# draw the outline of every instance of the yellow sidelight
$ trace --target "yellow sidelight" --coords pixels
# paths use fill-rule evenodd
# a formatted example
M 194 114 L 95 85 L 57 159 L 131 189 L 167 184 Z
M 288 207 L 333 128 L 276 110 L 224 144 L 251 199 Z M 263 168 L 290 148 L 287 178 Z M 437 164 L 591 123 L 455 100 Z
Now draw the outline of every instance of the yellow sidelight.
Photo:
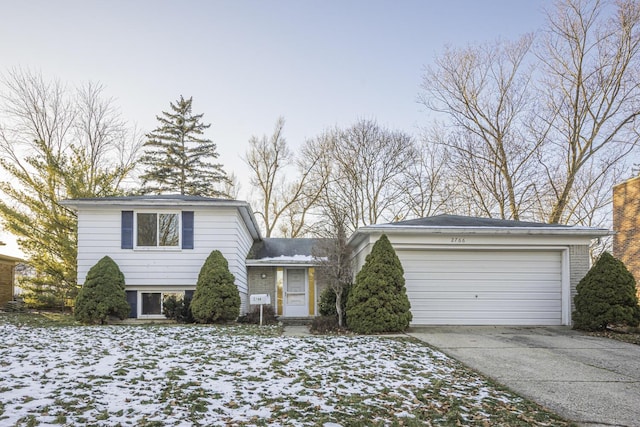
M 276 303 L 277 315 L 283 315 L 283 291 L 284 271 L 284 267 L 277 267 L 276 276 Z

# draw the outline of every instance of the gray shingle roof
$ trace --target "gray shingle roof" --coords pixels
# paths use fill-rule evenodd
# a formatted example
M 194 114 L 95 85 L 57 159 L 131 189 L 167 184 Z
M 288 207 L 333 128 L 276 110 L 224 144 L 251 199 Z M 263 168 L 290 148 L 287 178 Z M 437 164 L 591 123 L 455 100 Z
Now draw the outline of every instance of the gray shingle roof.
M 561 228 L 571 228 L 571 226 L 556 224 L 550 224 L 533 222 L 509 220 L 490 218 L 469 217 L 465 216 L 443 214 L 435 216 L 396 222 L 384 224 L 390 226 L 409 226 L 432 227 L 490 227 L 511 228 L 515 227 L 522 228 L 556 227 Z
M 254 243 L 247 257 L 248 260 L 258 260 L 268 258 L 300 256 L 312 256 L 313 248 L 321 239 L 311 238 L 265 238 L 260 241 Z

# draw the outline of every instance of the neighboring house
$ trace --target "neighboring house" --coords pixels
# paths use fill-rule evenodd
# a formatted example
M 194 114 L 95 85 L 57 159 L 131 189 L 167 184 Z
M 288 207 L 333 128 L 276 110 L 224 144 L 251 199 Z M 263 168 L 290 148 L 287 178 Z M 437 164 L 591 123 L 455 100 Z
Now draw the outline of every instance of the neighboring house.
M 125 277 L 127 298 L 132 308 L 131 317 L 144 318 L 162 318 L 163 299 L 169 294 L 192 295 L 202 266 L 212 250 L 220 250 L 227 260 L 240 294 L 242 303 L 241 310 L 246 312 L 249 288 L 246 265 L 246 257 L 253 244 L 261 239 L 256 221 L 249 205 L 241 201 L 191 196 L 164 195 L 160 196 L 138 196 L 67 200 L 64 204 L 77 210 L 78 221 L 78 283 L 83 284 L 90 268 L 106 255 L 111 257 L 119 266 Z
M 305 317 L 317 315 L 319 297 L 325 285 L 316 273 L 316 263 L 313 256 L 313 249 L 320 239 L 304 238 L 265 238 L 254 243 L 246 262 L 248 271 L 250 294 L 269 294 L 272 306 L 277 315 L 287 317 Z
M 355 271 L 359 270 L 375 242 L 383 233 L 387 235 L 403 265 L 407 290 L 413 316 L 412 325 L 456 324 L 467 325 L 570 325 L 573 298 L 577 284 L 589 269 L 589 245 L 592 239 L 609 234 L 608 230 L 581 227 L 446 215 L 363 227 L 351 237 L 350 244 L 354 247 Z
M 637 284 L 640 284 L 640 176 L 628 180 L 613 187 L 613 228 L 614 232 L 613 243 L 613 256 L 620 259 L 634 276 Z M 638 294 L 640 298 L 640 288 Z
M 15 273 L 16 267 L 22 260 L 18 258 L 0 254 L 0 307 L 2 307 L 8 302 L 14 300 L 15 290 Z

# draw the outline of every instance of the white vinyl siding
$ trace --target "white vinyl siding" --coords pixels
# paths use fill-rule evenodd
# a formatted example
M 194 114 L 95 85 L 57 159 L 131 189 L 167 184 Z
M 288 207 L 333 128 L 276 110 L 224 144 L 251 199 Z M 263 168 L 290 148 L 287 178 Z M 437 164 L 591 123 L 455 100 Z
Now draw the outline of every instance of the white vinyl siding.
M 411 303 L 413 316 L 412 325 L 456 324 L 471 325 L 562 325 L 562 251 L 555 250 L 397 250 L 405 272 L 407 293 Z
M 175 206 L 171 211 L 194 211 L 194 249 L 183 250 L 179 247 L 162 250 L 151 250 L 147 248 L 121 249 L 121 211 L 126 210 L 143 211 L 146 207 L 125 208 L 113 206 L 82 208 L 78 210 L 78 283 L 83 284 L 89 269 L 100 259 L 106 255 L 110 256 L 119 266 L 125 277 L 127 289 L 143 289 L 148 286 L 157 289 L 158 286 L 170 289 L 195 286 L 199 272 L 204 262 L 212 250 L 220 250 L 228 261 L 230 270 L 234 275 L 241 295 L 247 295 L 247 278 L 245 260 L 251 246 L 252 238 L 243 221 L 236 207 L 200 207 L 190 206 L 182 208 Z

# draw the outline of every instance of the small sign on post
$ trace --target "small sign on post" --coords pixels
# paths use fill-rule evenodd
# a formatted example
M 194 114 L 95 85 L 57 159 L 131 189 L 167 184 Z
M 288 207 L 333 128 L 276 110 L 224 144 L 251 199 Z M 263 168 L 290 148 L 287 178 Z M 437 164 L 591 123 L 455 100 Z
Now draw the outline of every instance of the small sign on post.
M 266 304 L 271 304 L 270 295 L 268 294 L 252 294 L 254 295 L 250 295 L 250 304 L 253 305 L 260 305 L 260 326 L 262 326 L 263 322 L 263 305 Z

